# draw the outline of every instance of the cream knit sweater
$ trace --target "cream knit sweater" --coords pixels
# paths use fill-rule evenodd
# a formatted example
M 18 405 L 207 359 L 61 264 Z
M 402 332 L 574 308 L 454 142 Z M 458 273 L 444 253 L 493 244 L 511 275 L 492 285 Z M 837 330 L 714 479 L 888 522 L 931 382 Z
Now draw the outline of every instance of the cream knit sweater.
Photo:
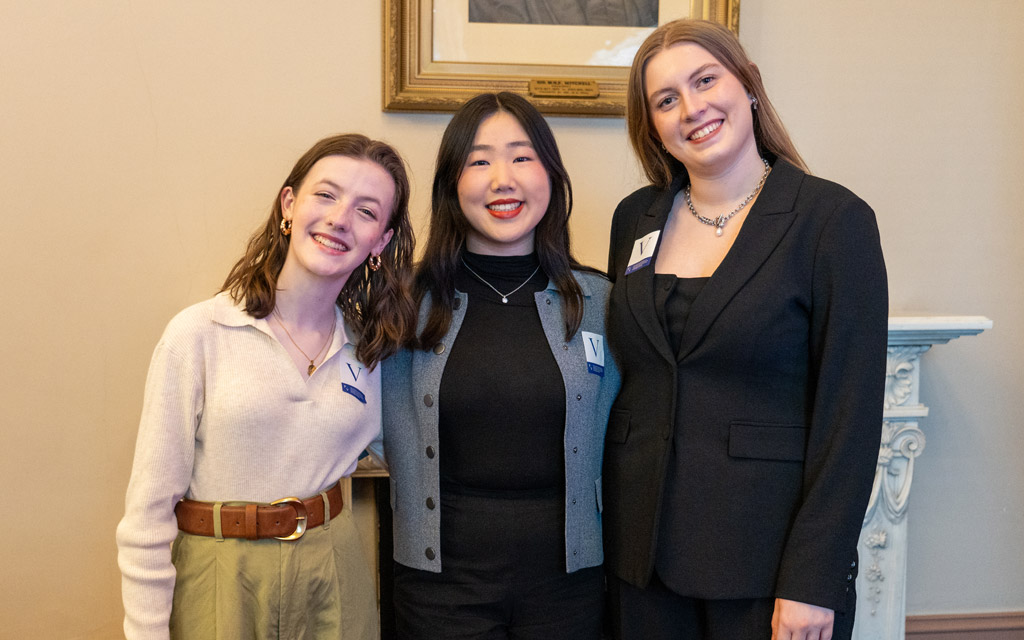
M 380 445 L 380 368 L 371 372 L 355 358 L 354 345 L 348 341 L 339 309 L 334 341 L 323 364 L 308 379 L 298 371 L 283 346 L 275 339 L 266 320 L 251 318 L 224 293 L 183 310 L 170 322 L 156 348 L 150 366 L 124 517 L 117 527 L 118 560 L 122 575 L 126 638 L 166 638 L 176 571 L 171 563 L 170 546 L 178 532 L 173 509 L 182 496 L 203 501 L 272 501 L 286 496 L 311 497 L 355 469 L 359 455 L 370 445 Z

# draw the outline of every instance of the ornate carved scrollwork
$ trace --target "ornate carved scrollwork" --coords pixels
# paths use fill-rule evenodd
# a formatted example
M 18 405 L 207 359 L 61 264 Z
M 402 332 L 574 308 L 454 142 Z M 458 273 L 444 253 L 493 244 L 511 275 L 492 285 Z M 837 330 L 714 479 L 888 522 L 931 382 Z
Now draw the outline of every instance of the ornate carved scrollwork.
M 882 568 L 882 555 L 888 546 L 888 532 L 884 529 L 876 529 L 870 534 L 864 537 L 865 546 L 869 549 L 871 556 L 871 563 L 867 568 L 864 576 L 869 585 L 868 592 L 862 595 L 871 603 L 871 615 L 877 615 L 877 608 L 882 598 L 882 584 L 886 577 Z
M 898 347 L 889 347 L 887 351 L 886 378 L 884 405 L 886 409 L 906 403 L 913 393 L 914 371 L 920 355 L 928 350 L 931 346 L 900 346 Z
M 921 454 L 925 445 L 925 437 L 916 422 L 884 421 L 878 461 L 870 499 L 864 520 L 865 525 L 869 522 L 880 504 L 887 521 L 897 523 L 905 517 L 914 468 L 914 459 Z

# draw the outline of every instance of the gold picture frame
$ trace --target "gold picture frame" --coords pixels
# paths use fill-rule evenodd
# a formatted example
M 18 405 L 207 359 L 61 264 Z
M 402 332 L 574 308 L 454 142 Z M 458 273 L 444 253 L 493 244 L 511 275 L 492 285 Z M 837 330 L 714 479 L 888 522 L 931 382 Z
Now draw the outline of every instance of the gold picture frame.
M 467 59 L 454 61 L 435 61 L 434 20 L 440 19 L 435 10 L 435 0 L 383 0 L 383 110 L 391 112 L 453 112 L 467 99 L 481 92 L 512 91 L 529 97 L 541 112 L 549 115 L 619 117 L 624 115 L 628 66 L 596 66 L 583 64 L 513 63 Z M 689 15 L 718 21 L 738 33 L 740 0 L 678 0 L 690 6 Z M 580 29 L 575 27 L 515 25 L 515 29 L 536 31 L 549 42 L 554 29 Z

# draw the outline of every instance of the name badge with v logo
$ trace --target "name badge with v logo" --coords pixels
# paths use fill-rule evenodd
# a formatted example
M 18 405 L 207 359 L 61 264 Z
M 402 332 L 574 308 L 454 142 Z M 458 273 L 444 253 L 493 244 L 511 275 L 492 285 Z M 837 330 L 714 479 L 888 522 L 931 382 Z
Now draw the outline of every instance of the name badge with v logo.
M 581 333 L 583 340 L 587 364 L 588 372 L 603 378 L 605 361 L 603 336 L 592 332 L 583 331 Z
M 350 394 L 362 403 L 366 404 L 365 394 L 353 384 L 348 383 L 343 380 L 342 385 L 342 390 L 346 393 Z M 358 364 L 354 365 L 349 362 L 346 363 L 347 369 L 353 383 L 358 382 L 360 375 L 363 371 L 362 365 Z M 343 378 L 345 377 L 343 371 Z
M 636 240 L 627 266 L 624 275 L 628 275 L 650 264 L 653 255 L 660 235 L 659 229 Z

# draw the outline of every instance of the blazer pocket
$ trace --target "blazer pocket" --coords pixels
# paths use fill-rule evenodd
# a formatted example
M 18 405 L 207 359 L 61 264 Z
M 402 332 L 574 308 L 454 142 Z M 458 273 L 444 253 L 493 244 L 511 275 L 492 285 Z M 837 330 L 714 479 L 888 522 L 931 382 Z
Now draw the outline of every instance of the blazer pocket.
M 748 423 L 731 423 L 729 433 L 728 453 L 731 457 L 786 461 L 803 461 L 805 457 L 806 440 L 807 434 L 803 425 L 779 425 Z
M 616 409 L 612 409 L 609 416 L 608 426 L 606 438 L 609 442 L 620 443 L 625 443 L 630 429 L 630 413 L 628 410 Z

